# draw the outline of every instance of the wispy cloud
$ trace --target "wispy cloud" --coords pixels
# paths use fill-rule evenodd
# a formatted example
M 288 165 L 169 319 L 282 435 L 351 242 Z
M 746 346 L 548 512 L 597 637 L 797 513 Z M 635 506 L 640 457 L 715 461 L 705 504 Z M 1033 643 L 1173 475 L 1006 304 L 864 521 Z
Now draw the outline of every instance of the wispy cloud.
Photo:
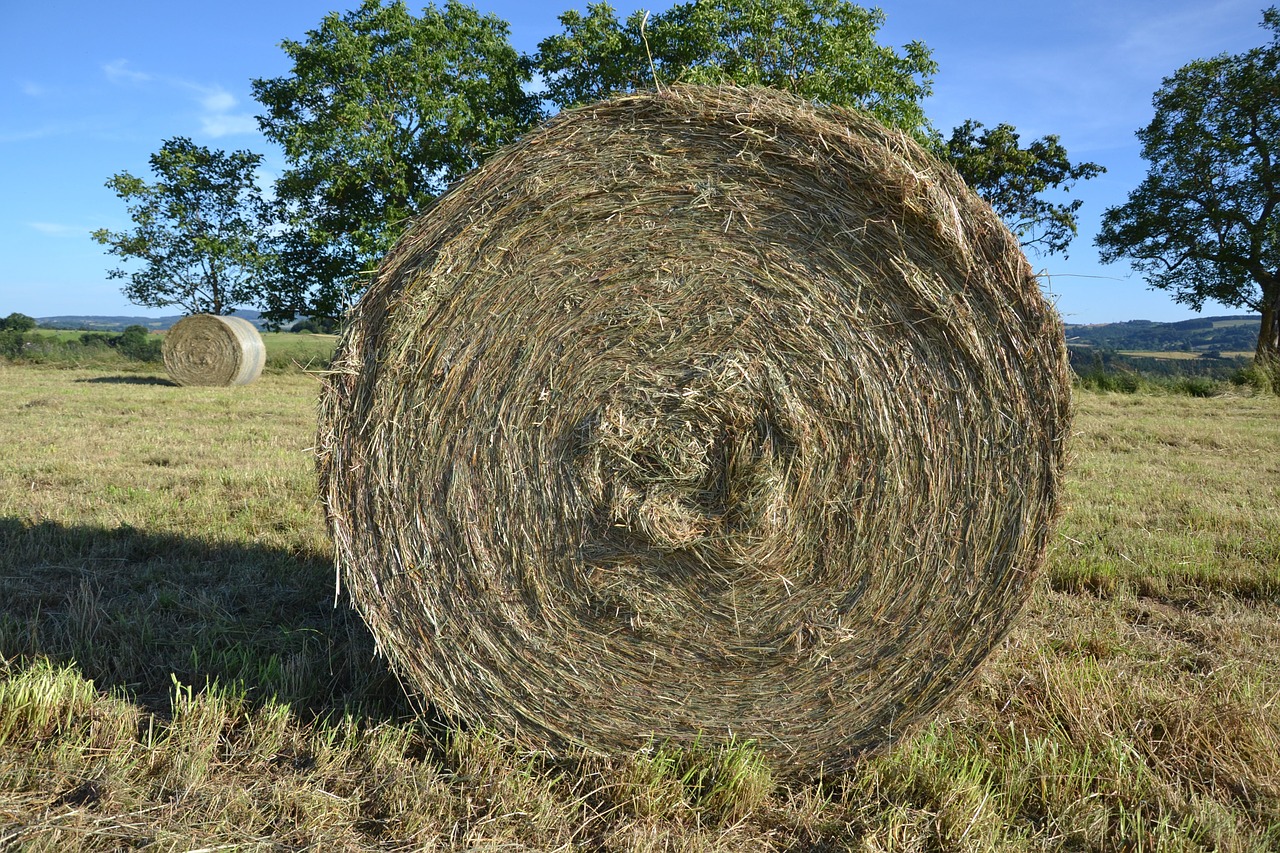
M 40 222 L 29 222 L 29 227 L 47 236 L 60 237 L 82 236 L 91 230 L 80 226 L 75 226 L 58 223 Z
M 206 135 L 217 138 L 227 136 L 255 133 L 259 129 L 257 121 L 253 115 L 245 114 L 224 114 L 201 116 L 202 129 Z
M 129 66 L 128 60 L 118 59 L 103 65 L 103 70 L 108 80 L 114 83 L 141 83 L 148 82 L 153 79 L 151 75 L 133 70 Z
M 119 59 L 103 65 L 103 71 L 110 82 L 123 85 L 157 84 L 191 94 L 201 110 L 199 118 L 202 130 L 207 136 L 218 137 L 253 133 L 259 128 L 253 114 L 235 111 L 239 101 L 233 94 L 218 84 L 204 84 L 178 77 L 141 72 L 130 67 L 128 60 Z
M 20 130 L 0 130 L 0 143 L 11 143 L 22 142 L 62 135 L 70 131 L 68 127 L 59 125 L 43 125 Z
M 989 124 L 1010 120 L 1028 140 L 1050 133 L 1059 134 L 1073 155 L 1110 159 L 1120 150 L 1136 151 L 1134 133 L 1151 119 L 1151 95 L 1160 87 L 1162 79 L 1195 58 L 1211 56 L 1223 51 L 1237 52 L 1266 42 L 1266 33 L 1255 26 L 1261 19 L 1256 0 L 1181 0 L 1177 2 L 1084 0 L 1079 4 L 1086 12 L 1041 9 L 1034 21 L 1047 34 L 1058 24 L 1062 34 L 1039 40 L 1010 39 L 993 49 L 992 44 L 941 40 L 951 64 L 944 62 L 930 107 L 941 127 L 950 128 L 969 116 Z
M 186 84 L 199 94 L 199 99 L 204 112 L 200 117 L 203 131 L 209 136 L 218 137 L 251 133 L 257 131 L 258 127 L 255 117 L 251 114 L 234 111 L 239 102 L 231 93 L 219 86 L 204 87 L 193 84 Z
M 1261 15 L 1256 0 L 1217 0 L 1211 2 L 1157 16 L 1134 15 L 1129 19 L 1116 22 L 1121 38 L 1116 47 L 1135 68 L 1169 74 L 1192 58 L 1204 58 L 1225 51 L 1236 52 L 1245 46 L 1238 44 L 1242 21 L 1261 22 Z M 1265 33 L 1259 28 L 1248 46 L 1260 45 L 1266 40 Z
M 22 81 L 20 88 L 21 92 L 28 97 L 39 98 L 46 95 L 50 92 L 46 87 L 32 81 Z
M 237 100 L 234 96 L 219 86 L 215 86 L 203 89 L 196 87 L 201 93 L 200 101 L 204 109 L 212 113 L 226 113 L 235 107 Z

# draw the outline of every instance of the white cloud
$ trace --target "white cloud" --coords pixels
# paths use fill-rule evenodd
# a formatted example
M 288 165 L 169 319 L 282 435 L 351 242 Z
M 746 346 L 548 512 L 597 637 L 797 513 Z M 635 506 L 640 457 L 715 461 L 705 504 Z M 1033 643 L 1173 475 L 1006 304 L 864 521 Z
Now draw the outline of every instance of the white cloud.
M 1128 20 L 1119 22 L 1117 29 L 1123 35 L 1116 48 L 1135 68 L 1163 77 L 1194 58 L 1206 58 L 1222 52 L 1235 52 L 1264 44 L 1267 34 L 1257 26 L 1261 21 L 1260 5 L 1254 0 L 1217 0 L 1211 3 L 1199 3 L 1157 15 L 1134 15 Z
M 23 130 L 0 130 L 0 143 L 23 142 L 60 135 L 69 131 L 66 127 L 51 125 L 38 126 Z
M 224 136 L 253 133 L 259 129 L 254 115 L 231 112 L 238 104 L 237 98 L 220 86 L 202 87 L 191 83 L 189 87 L 200 93 L 200 104 L 205 112 L 201 117 L 202 130 L 208 135 L 216 138 Z
M 225 136 L 254 133 L 259 129 L 255 116 L 247 114 L 214 114 L 201 116 L 202 129 L 204 133 L 215 138 Z
M 935 85 L 935 96 L 929 102 L 930 114 L 942 129 L 971 117 L 990 125 L 1004 120 L 1014 123 L 1027 141 L 1050 133 L 1059 134 L 1072 155 L 1112 161 L 1120 150 L 1137 150 L 1133 134 L 1151 119 L 1151 97 L 1166 77 L 1191 60 L 1225 51 L 1236 52 L 1265 43 L 1267 34 L 1257 26 L 1261 18 L 1256 0 L 1083 0 L 1007 26 L 1013 29 L 1002 40 L 994 19 L 986 29 L 965 33 L 990 39 L 985 41 L 938 35 L 942 68 Z M 1025 28 L 1034 22 L 1047 36 L 1042 39 L 1030 38 Z
M 73 226 L 59 223 L 39 222 L 32 222 L 28 225 L 33 229 L 48 236 L 59 237 L 80 236 L 87 233 L 88 229 L 78 226 Z
M 212 113 L 227 113 L 236 106 L 238 100 L 231 94 L 219 86 L 199 90 L 203 92 L 201 99 L 201 103 L 204 109 Z
M 199 119 L 202 132 L 208 136 L 217 137 L 255 133 L 259 129 L 254 115 L 232 112 L 239 103 L 237 97 L 218 84 L 208 85 L 177 77 L 158 75 L 136 71 L 129 67 L 127 60 L 119 59 L 103 66 L 104 73 L 111 82 L 132 84 L 157 83 L 169 88 L 193 94 L 200 110 Z
M 148 82 L 153 79 L 151 75 L 133 70 L 128 67 L 128 60 L 118 59 L 104 65 L 103 70 L 110 82 L 117 83 L 139 83 Z
M 24 81 L 21 85 L 21 90 L 24 95 L 35 98 L 43 97 L 48 94 L 49 90 L 45 87 L 37 83 L 30 81 Z

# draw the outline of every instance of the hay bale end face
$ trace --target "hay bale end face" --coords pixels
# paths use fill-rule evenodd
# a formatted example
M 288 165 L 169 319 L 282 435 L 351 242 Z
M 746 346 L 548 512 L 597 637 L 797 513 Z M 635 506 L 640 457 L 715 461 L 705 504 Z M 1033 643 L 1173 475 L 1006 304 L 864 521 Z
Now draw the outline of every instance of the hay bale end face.
M 322 393 L 318 450 L 320 488 L 343 582 L 396 669 L 442 710 L 544 747 L 631 751 L 656 738 L 684 742 L 729 737 L 754 740 L 779 768 L 803 774 L 838 768 L 902 735 L 962 685 L 1008 630 L 1043 559 L 1058 500 L 1070 396 L 1062 331 L 1015 239 L 954 173 L 905 137 L 863 116 L 760 89 L 678 87 L 565 112 L 493 157 L 427 211 L 398 243 L 353 313 Z
M 171 378 L 180 385 L 234 386 L 251 384 L 260 376 L 265 362 L 265 344 L 255 325 L 242 318 L 209 314 L 196 314 L 181 319 L 166 332 L 162 344 L 163 361 Z

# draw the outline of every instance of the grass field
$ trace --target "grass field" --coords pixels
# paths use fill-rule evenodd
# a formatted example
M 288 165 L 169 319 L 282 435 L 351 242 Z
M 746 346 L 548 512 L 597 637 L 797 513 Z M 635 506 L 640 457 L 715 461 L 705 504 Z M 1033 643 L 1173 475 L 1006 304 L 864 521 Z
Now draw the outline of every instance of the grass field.
M 514 750 L 473 720 L 466 730 L 415 714 L 364 627 L 335 592 L 329 548 L 315 503 L 311 455 L 317 381 L 283 368 L 242 389 L 178 388 L 158 373 L 0 366 L 0 820 L 0 850 L 598 850 L 945 851 L 956 850 L 1272 851 L 1280 849 L 1280 404 L 1276 397 L 1079 394 L 1065 517 L 1031 602 L 1014 631 L 954 704 L 894 748 L 845 776 L 807 785 L 775 777 L 748 749 L 649 750 L 632 755 L 561 759 Z
M 27 334 L 37 345 L 25 349 L 24 359 L 52 367 L 73 368 L 130 372 L 162 370 L 158 362 L 149 363 L 130 359 L 104 343 L 87 346 L 78 346 L 86 337 L 86 332 L 66 330 L 37 330 Z M 301 334 L 265 331 L 262 335 L 267 352 L 265 369 L 269 372 L 293 371 L 320 368 L 328 363 L 337 341 L 335 335 Z M 89 339 L 115 337 L 114 333 L 88 333 Z
M 1200 352 L 1179 351 L 1129 350 L 1123 350 L 1118 353 L 1124 356 L 1140 358 L 1149 358 L 1178 361 L 1188 361 L 1200 359 L 1204 356 Z M 1224 358 L 1250 358 L 1254 353 L 1246 352 L 1222 352 L 1218 354 Z
M 1173 351 L 1151 351 L 1125 350 L 1118 353 L 1125 356 L 1148 358 L 1153 358 L 1178 361 L 1189 360 L 1195 360 L 1201 357 L 1200 353 L 1195 352 Z

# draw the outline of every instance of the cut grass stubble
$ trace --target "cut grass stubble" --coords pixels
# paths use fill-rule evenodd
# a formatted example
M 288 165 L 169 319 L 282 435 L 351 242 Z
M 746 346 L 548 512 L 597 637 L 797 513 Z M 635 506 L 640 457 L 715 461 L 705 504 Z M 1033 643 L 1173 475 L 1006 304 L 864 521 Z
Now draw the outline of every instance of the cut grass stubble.
M 1280 604 L 1275 577 L 1280 529 L 1280 403 L 1264 397 L 1179 398 L 1079 393 L 1065 516 L 1046 571 L 1017 627 L 955 706 L 886 754 L 813 786 L 780 781 L 749 745 L 686 750 L 659 743 L 629 755 L 556 758 L 519 748 L 470 719 L 466 729 L 416 715 L 344 600 L 333 608 L 333 569 L 315 501 L 310 452 L 315 379 L 270 373 L 248 389 L 177 388 L 143 373 L 127 383 L 89 372 L 0 369 L 0 748 L 0 849 L 61 850 L 207 847 L 352 849 L 855 850 L 1269 850 L 1280 846 Z

